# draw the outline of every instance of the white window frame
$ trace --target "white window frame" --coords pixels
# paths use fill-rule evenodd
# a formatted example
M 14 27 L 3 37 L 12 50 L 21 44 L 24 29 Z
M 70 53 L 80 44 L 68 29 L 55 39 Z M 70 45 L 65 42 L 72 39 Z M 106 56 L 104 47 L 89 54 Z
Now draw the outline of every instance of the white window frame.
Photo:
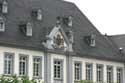
M 54 62 L 53 63 L 54 63 L 54 68 L 53 68 L 53 71 L 54 71 L 54 79 L 56 80 L 57 79 L 58 80 L 58 79 L 63 79 L 63 60 L 60 60 L 60 59 L 54 59 Z M 60 71 L 58 71 L 59 69 Z M 58 63 L 58 62 L 60 62 Z M 60 64 L 59 64 L 60 63 Z
M 19 55 L 19 74 L 20 76 L 28 75 L 28 55 L 22 54 Z M 25 68 L 24 68 L 24 65 L 25 65 Z M 21 58 L 22 56 L 23 58 Z M 23 65 L 23 63 L 25 64 Z M 24 58 L 25 58 L 25 59 Z M 23 59 L 24 59 L 24 60 Z M 24 71 L 23 70 L 24 70 Z
M 6 52 L 4 54 L 4 74 L 7 75 L 12 75 L 13 73 L 14 65 L 13 61 L 14 63 L 14 53 L 10 53 Z
M 82 66 L 81 62 L 75 62 L 74 65 L 74 77 L 75 81 L 80 81 L 81 79 L 81 66 Z
M 28 36 L 32 36 L 32 25 L 29 21 L 26 26 L 26 35 Z
M 36 78 L 41 78 L 42 76 L 42 57 L 38 56 L 34 56 L 33 59 L 33 77 Z M 38 67 L 37 68 L 37 66 L 38 66 Z
M 93 64 L 91 63 L 86 63 L 86 80 L 91 81 L 93 80 Z M 89 66 L 90 66 L 90 67 L 89 68 Z
M 2 12 L 3 14 L 7 14 L 8 12 L 8 2 L 4 0 L 2 3 Z
M 113 66 L 107 66 L 107 83 L 113 83 Z
M 97 64 L 96 67 L 96 73 L 97 77 L 96 78 L 97 82 L 103 82 L 103 69 L 104 71 L 103 66 L 102 64 Z
M 123 83 L 123 68 L 119 68 L 118 66 L 117 71 L 117 83 Z

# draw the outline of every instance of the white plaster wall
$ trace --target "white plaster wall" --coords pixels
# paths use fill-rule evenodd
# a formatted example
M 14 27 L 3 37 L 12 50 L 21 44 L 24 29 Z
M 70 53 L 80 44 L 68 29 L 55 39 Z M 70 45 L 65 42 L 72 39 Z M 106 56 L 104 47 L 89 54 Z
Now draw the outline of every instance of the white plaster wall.
M 15 54 L 14 59 L 14 74 L 20 75 L 19 74 L 19 54 L 24 54 L 28 55 L 29 58 L 28 63 L 28 67 L 29 65 L 28 70 L 28 75 L 30 79 L 32 79 L 33 73 L 33 63 L 32 59 L 33 61 L 33 56 L 41 56 L 42 58 L 42 79 L 40 80 L 44 81 L 44 56 L 43 52 L 30 50 L 22 49 L 17 48 L 7 47 L 0 46 L 0 75 L 4 73 L 3 72 L 4 67 L 2 66 L 4 66 L 3 61 L 4 63 L 4 52 L 8 52 L 13 53 Z
M 104 82 L 108 81 L 107 80 L 107 70 L 106 69 L 107 65 L 109 65 L 113 66 L 113 70 L 114 76 L 113 74 L 114 82 L 118 81 L 117 80 L 116 73 L 116 68 L 119 67 L 123 68 L 125 71 L 124 66 L 124 64 L 119 62 L 108 61 L 102 60 L 92 59 L 77 57 L 73 57 L 73 65 L 72 63 L 73 69 L 73 81 L 74 79 L 74 63 L 75 61 L 79 61 L 82 62 L 82 80 L 85 80 L 86 79 L 86 75 L 84 74 L 86 74 L 85 65 L 87 63 L 92 63 L 93 67 L 93 81 L 96 82 L 96 64 L 102 64 L 104 68 L 102 69 L 104 69 L 103 72 L 104 72 L 103 75 Z M 123 82 L 124 83 L 125 83 L 125 81 Z M 125 78 L 125 77 L 124 76 L 124 78 Z
M 54 70 L 53 65 L 54 65 L 53 62 L 54 59 L 59 59 L 63 60 L 63 83 L 68 83 L 66 82 L 67 80 L 66 71 L 67 73 L 66 68 L 66 56 L 64 55 L 52 54 L 51 55 L 51 66 L 52 64 L 51 69 L 51 83 L 54 83 L 54 73 L 53 68 Z

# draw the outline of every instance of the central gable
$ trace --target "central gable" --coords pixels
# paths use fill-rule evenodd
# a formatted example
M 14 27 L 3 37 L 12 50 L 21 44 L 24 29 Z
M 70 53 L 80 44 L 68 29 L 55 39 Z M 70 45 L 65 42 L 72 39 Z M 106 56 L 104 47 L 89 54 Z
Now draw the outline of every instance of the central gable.
M 64 51 L 68 51 L 70 43 L 67 36 L 64 31 L 62 27 L 60 26 L 55 26 L 52 30 L 47 36 L 46 46 L 48 49 L 52 49 L 55 50 L 53 49 Z

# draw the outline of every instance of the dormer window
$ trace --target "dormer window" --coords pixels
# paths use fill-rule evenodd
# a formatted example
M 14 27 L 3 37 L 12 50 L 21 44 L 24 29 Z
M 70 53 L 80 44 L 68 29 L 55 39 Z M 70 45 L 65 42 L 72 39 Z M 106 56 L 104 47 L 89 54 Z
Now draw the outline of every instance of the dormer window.
M 33 18 L 40 21 L 42 20 L 42 10 L 40 9 L 36 10 L 33 10 L 32 13 Z
M 0 18 L 0 32 L 4 32 L 5 30 L 5 23 L 3 19 L 4 18 Z
M 94 34 L 89 35 L 91 36 L 85 36 L 84 39 L 86 43 L 90 46 L 95 47 L 96 43 L 95 37 L 97 36 Z
M 68 19 L 68 26 L 71 27 L 72 27 L 72 16 L 69 16 Z
M 72 27 L 72 23 L 73 25 L 72 20 L 72 16 L 67 16 L 69 17 L 63 17 L 63 23 L 68 26 L 71 27 Z
M 26 26 L 26 35 L 28 36 L 32 36 L 32 27 L 31 23 L 28 22 Z
M 32 25 L 29 21 L 28 23 L 24 23 L 20 25 L 21 31 L 27 36 L 32 36 Z
M 8 2 L 4 0 L 2 3 L 2 12 L 3 14 L 7 14 L 8 12 Z
M 93 34 L 91 34 L 91 37 L 90 46 L 94 47 L 95 45 L 95 35 Z

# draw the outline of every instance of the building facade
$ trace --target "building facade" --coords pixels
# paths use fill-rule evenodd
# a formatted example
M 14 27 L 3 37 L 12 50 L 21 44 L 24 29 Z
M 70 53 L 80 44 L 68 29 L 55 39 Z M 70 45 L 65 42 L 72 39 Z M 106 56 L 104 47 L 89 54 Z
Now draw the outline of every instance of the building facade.
M 0 75 L 4 75 L 8 77 L 13 75 L 22 76 L 28 75 L 30 79 L 35 79 L 39 83 L 69 83 L 80 82 L 81 80 L 85 80 L 93 82 L 120 83 L 125 83 L 125 67 L 124 42 L 121 44 L 117 36 L 112 36 L 102 35 L 87 18 L 76 6 L 74 3 L 69 2 L 61 0 L 18 0 L 20 1 L 14 0 L 0 0 Z M 119 38 L 123 40 L 124 41 L 124 38 Z

